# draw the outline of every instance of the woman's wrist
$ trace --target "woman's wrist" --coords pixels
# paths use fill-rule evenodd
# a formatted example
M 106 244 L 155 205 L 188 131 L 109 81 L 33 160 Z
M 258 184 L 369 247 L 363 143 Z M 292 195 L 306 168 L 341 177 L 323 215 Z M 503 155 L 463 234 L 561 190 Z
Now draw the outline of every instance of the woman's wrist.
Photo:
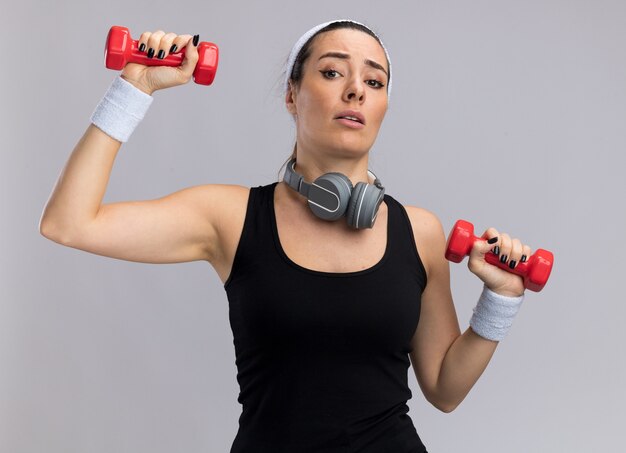
M 470 321 L 470 326 L 475 333 L 484 338 L 494 341 L 500 341 L 505 338 L 512 325 L 513 321 L 523 302 L 524 295 L 518 296 L 508 296 L 499 294 L 493 291 L 484 284 L 483 289 Z
M 524 292 L 520 293 L 514 290 L 506 288 L 490 288 L 488 285 L 484 284 L 484 287 L 488 289 L 490 291 L 498 295 L 505 297 L 511 297 L 515 298 L 524 296 Z
M 140 82 L 132 80 L 129 79 L 122 74 L 120 74 L 120 78 L 132 85 L 139 90 L 140 90 L 146 94 L 151 96 L 156 90 L 152 89 L 145 85 Z
M 104 96 L 96 107 L 90 119 L 92 123 L 108 135 L 113 138 L 123 143 L 127 141 L 134 130 L 144 117 L 153 100 L 152 96 L 143 91 L 124 79 L 120 76 L 116 76 Z

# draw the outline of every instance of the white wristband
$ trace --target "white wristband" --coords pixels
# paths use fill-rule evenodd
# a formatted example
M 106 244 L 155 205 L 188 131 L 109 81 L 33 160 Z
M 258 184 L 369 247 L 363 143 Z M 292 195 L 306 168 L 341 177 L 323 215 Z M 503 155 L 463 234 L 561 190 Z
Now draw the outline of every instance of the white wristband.
M 113 81 L 102 99 L 99 103 L 91 116 L 90 121 L 108 135 L 121 142 L 126 142 L 129 138 L 135 128 L 144 117 L 154 98 L 125 80 L 121 76 L 117 76 Z
M 470 320 L 470 325 L 473 331 L 482 337 L 494 341 L 500 341 L 504 339 L 513 322 L 513 320 L 521 306 L 524 296 L 514 297 L 503 296 L 496 293 L 484 286 L 480 297 Z

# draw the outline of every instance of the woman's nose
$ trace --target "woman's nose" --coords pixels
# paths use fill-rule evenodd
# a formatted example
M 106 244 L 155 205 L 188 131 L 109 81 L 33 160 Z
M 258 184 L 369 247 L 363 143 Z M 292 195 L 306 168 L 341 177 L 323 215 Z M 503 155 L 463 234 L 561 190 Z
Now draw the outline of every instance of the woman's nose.
M 356 99 L 360 102 L 364 101 L 365 95 L 365 90 L 363 85 L 360 81 L 352 80 L 344 92 L 344 99 L 348 101 L 352 101 L 352 100 Z

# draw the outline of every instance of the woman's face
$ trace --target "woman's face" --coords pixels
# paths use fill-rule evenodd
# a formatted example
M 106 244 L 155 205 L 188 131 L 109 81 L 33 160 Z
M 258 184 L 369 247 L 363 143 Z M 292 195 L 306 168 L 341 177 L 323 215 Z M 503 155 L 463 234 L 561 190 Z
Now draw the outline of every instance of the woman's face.
M 388 70 L 385 52 L 375 38 L 361 31 L 352 29 L 339 29 L 317 35 L 312 44 L 310 57 L 305 62 L 300 87 L 289 91 L 286 96 L 287 109 L 296 117 L 297 141 L 299 149 L 324 150 L 349 156 L 368 152 L 375 140 L 387 109 L 388 99 L 387 92 Z M 340 117 L 361 115 L 358 121 Z

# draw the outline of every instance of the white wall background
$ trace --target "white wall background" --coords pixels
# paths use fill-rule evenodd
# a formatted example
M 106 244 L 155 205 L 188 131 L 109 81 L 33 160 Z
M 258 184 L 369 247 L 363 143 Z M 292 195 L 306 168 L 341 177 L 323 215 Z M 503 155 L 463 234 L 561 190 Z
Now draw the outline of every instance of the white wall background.
M 110 25 L 127 25 L 136 39 L 144 29 L 196 34 L 219 45 L 222 59 L 212 87 L 191 84 L 159 92 L 146 118 L 118 155 L 104 202 L 156 198 L 188 186 L 209 183 L 234 183 L 253 186 L 277 181 L 277 172 L 291 151 L 294 130 L 276 83 L 293 42 L 309 27 L 330 19 L 347 17 L 367 23 L 380 33 L 391 54 L 395 81 L 389 112 L 370 158 L 371 167 L 398 201 L 434 210 L 448 230 L 457 218 L 468 218 L 481 230 L 491 225 L 555 253 L 555 269 L 542 293 L 529 293 L 507 339 L 501 343 L 488 369 L 460 407 L 450 414 L 440 413 L 425 401 L 411 373 L 410 415 L 430 452 L 525 452 L 618 451 L 623 431 L 626 367 L 621 346 L 625 343 L 624 268 L 626 109 L 626 3 L 619 0 L 512 0 L 383 2 L 363 0 L 300 2 L 96 2 L 3 1 L 0 34 L 5 62 L 0 73 L 0 240 L 0 449 L 1 453 L 146 452 L 228 452 L 236 432 L 240 406 L 226 295 L 215 271 L 205 262 L 157 265 L 120 261 L 61 246 L 38 235 L 38 220 L 60 171 L 89 122 L 89 116 L 117 72 L 103 68 L 103 44 Z M 462 265 L 452 265 L 452 287 L 461 327 L 464 331 L 482 284 Z

